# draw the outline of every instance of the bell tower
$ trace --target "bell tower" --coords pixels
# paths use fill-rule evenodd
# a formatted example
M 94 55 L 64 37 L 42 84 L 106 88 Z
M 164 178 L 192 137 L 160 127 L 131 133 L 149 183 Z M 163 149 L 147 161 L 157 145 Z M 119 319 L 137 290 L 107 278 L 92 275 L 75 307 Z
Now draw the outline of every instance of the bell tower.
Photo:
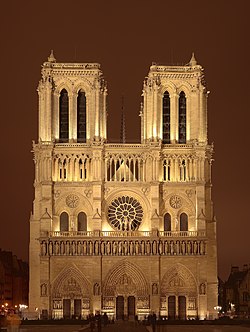
M 184 66 L 166 66 L 153 64 L 150 68 L 149 73 L 144 82 L 143 92 L 144 104 L 143 116 L 141 117 L 143 131 L 142 134 L 142 143 L 149 141 L 160 141 L 164 144 L 184 144 L 194 142 L 207 143 L 207 92 L 204 85 L 203 68 L 197 63 L 193 54 L 189 63 Z
M 38 89 L 39 101 L 39 142 L 78 143 L 76 142 L 85 143 L 104 141 L 107 139 L 106 118 L 106 99 L 107 91 L 105 82 L 99 64 L 95 63 L 66 63 L 57 63 L 52 51 L 47 61 L 42 66 L 42 78 L 39 83 Z

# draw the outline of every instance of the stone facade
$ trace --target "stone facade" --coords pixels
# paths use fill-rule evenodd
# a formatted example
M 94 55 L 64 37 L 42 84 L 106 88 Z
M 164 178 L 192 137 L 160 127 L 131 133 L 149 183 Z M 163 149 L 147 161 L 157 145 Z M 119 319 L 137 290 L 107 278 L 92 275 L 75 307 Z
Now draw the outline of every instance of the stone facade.
M 207 92 L 204 85 L 203 70 L 193 57 L 186 66 L 151 66 L 143 87 L 143 103 L 141 109 L 141 144 L 108 143 L 106 129 L 106 103 L 107 89 L 99 64 L 91 63 L 57 63 L 52 53 L 42 67 L 42 78 L 38 86 L 39 104 L 39 139 L 33 146 L 35 169 L 35 196 L 33 210 L 30 221 L 30 286 L 29 309 L 54 318 L 84 316 L 91 312 L 102 311 L 115 318 L 137 315 L 141 318 L 153 311 L 160 315 L 172 318 L 215 318 L 217 301 L 217 268 L 216 229 L 211 198 L 211 167 L 213 148 L 207 141 Z

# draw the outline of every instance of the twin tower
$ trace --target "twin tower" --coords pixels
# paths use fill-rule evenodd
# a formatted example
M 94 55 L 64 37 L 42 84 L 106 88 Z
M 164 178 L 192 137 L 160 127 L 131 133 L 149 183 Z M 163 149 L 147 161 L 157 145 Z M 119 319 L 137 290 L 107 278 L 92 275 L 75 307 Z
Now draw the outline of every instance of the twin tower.
M 30 222 L 30 284 L 29 315 L 44 318 L 51 317 L 55 319 L 87 316 L 98 311 L 105 313 L 111 318 L 133 317 L 137 315 L 141 319 L 153 312 L 170 319 L 213 318 L 217 317 L 217 272 L 216 225 L 213 215 L 211 195 L 211 167 L 213 148 L 207 141 L 207 92 L 204 83 L 203 70 L 193 56 L 188 64 L 183 66 L 152 65 L 143 85 L 143 103 L 141 109 L 141 143 L 132 144 L 120 143 L 108 143 L 107 135 L 106 108 L 107 88 L 98 63 L 57 63 L 52 52 L 47 61 L 42 66 L 42 78 L 38 86 L 39 104 L 39 125 L 38 142 L 33 144 L 35 168 L 35 197 Z

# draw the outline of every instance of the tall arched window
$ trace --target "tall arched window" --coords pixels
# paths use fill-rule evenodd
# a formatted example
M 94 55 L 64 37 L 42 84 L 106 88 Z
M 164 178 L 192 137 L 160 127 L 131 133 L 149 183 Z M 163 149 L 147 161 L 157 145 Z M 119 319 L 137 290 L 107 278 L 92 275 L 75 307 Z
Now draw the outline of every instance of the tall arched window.
M 63 212 L 60 216 L 60 230 L 61 232 L 65 231 L 69 231 L 69 217 L 67 213 L 65 212 Z
M 179 95 L 179 143 L 186 143 L 186 97 L 184 92 L 182 91 Z
M 59 101 L 59 140 L 62 142 L 67 142 L 69 137 L 69 107 L 68 94 L 66 90 L 64 89 L 63 89 L 60 94 Z
M 85 143 L 86 141 L 86 99 L 85 92 L 81 90 L 78 92 L 77 101 L 77 141 L 80 142 Z
M 168 213 L 167 212 L 164 216 L 164 230 L 165 232 L 170 231 L 171 231 L 171 215 Z
M 78 224 L 77 222 L 78 227 L 77 229 L 78 231 L 82 231 L 86 232 L 87 230 L 87 217 L 85 213 L 84 212 L 80 212 L 78 215 L 77 220 Z
M 163 126 L 162 129 L 162 140 L 163 144 L 170 144 L 170 97 L 168 91 L 165 91 L 163 96 L 162 113 L 163 114 L 162 121 Z
M 180 218 L 180 231 L 188 231 L 188 217 L 186 213 L 181 213 Z

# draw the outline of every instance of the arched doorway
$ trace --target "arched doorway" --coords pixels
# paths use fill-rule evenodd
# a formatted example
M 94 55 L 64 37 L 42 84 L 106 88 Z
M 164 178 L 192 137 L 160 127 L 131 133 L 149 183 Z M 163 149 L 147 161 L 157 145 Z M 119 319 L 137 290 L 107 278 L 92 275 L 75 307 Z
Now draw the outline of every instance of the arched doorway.
M 143 317 L 149 313 L 149 288 L 145 277 L 140 269 L 136 266 L 128 261 L 124 260 L 111 269 L 104 282 L 103 293 L 103 306 L 102 308 L 104 311 L 108 309 L 110 315 L 118 319 L 125 317 L 131 318 L 137 315 Z
M 162 316 L 168 316 L 169 319 L 180 319 L 185 320 L 188 316 L 191 318 L 196 318 L 198 310 L 197 305 L 197 285 L 195 279 L 193 275 L 189 269 L 183 265 L 179 263 L 171 267 L 170 267 L 163 277 L 161 285 L 161 307 L 160 311 Z
M 58 276 L 54 282 L 52 288 L 52 318 L 58 319 L 63 318 L 65 319 L 78 318 L 78 319 L 89 314 L 90 310 L 90 298 L 89 285 L 85 278 L 80 271 L 75 266 L 71 266 L 65 268 Z

